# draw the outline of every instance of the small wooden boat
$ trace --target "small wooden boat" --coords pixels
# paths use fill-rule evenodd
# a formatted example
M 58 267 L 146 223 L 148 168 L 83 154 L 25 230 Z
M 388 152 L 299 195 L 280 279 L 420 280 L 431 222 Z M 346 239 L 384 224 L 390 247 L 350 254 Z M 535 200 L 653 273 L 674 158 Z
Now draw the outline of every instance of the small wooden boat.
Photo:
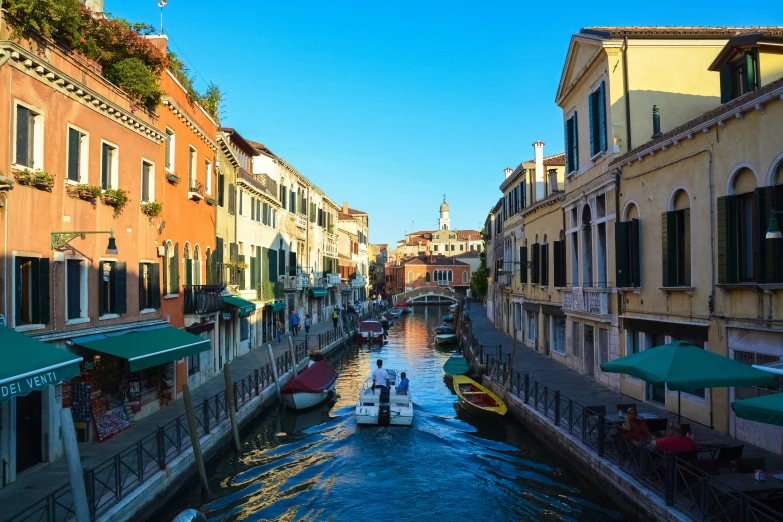
M 366 343 L 376 343 L 383 344 L 384 340 L 384 331 L 381 322 L 377 321 L 363 321 L 358 328 L 356 335 L 356 341 L 361 344 Z
M 447 323 L 453 323 L 454 319 L 454 318 L 453 314 L 447 314 L 443 316 L 443 321 Z
M 444 334 L 455 333 L 455 331 L 452 324 L 443 324 L 435 328 L 434 331 L 437 334 Z
M 456 334 L 450 333 L 441 334 L 435 335 L 435 342 L 440 345 L 452 344 L 456 343 L 457 338 Z
M 504 402 L 496 395 L 484 386 L 465 376 L 458 375 L 453 378 L 454 389 L 459 399 L 459 404 L 465 411 L 475 415 L 492 418 L 500 418 L 506 414 L 507 408 Z
M 328 362 L 323 360 L 314 363 L 284 385 L 280 391 L 283 402 L 288 407 L 295 410 L 301 410 L 313 407 L 327 400 L 334 392 L 334 384 L 338 375 Z
M 462 354 L 454 354 L 444 363 L 443 370 L 445 375 L 448 380 L 452 380 L 455 376 L 464 375 L 469 371 L 470 366 L 467 360 L 463 356 Z

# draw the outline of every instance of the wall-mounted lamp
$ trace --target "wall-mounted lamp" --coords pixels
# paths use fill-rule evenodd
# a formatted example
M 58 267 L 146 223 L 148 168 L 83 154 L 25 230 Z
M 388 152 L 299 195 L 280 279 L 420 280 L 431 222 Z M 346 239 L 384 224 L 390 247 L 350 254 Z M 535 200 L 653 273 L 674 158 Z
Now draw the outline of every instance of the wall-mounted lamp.
M 78 238 L 85 239 L 86 235 L 91 234 L 109 234 L 110 236 L 105 253 L 107 255 L 118 255 L 118 252 L 115 239 L 113 235 L 113 230 L 108 231 L 96 231 L 58 232 L 54 232 L 50 233 L 50 247 L 54 250 L 63 248 L 69 245 L 72 240 Z
M 779 239 L 783 238 L 783 233 L 782 235 L 779 228 L 778 221 L 776 215 L 782 215 L 783 211 L 771 210 L 771 217 L 769 221 L 769 227 L 765 237 L 768 239 Z

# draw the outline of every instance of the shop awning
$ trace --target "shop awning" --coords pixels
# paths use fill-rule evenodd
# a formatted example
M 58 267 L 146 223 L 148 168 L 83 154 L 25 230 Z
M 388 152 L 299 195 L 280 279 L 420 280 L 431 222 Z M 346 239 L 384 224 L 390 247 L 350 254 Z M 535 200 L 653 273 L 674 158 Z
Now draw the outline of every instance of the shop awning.
M 312 296 L 317 298 L 326 297 L 327 295 L 327 290 L 323 288 L 311 288 L 311 294 Z
M 83 360 L 79 356 L 31 338 L 10 328 L 0 326 L 0 402 L 5 402 L 16 396 L 24 396 L 35 390 L 40 390 L 80 375 L 79 363 Z
M 342 296 L 343 295 L 351 295 L 352 291 L 351 289 L 345 288 L 341 291 Z
M 246 300 L 240 297 L 231 295 L 233 296 L 222 296 L 221 298 L 224 304 L 237 309 L 240 317 L 246 317 L 250 315 L 255 312 L 256 307 L 254 303 Z
M 285 301 L 277 301 L 279 302 L 275 302 L 269 303 L 269 305 L 274 312 L 280 311 L 286 309 L 286 305 Z
M 130 371 L 133 372 L 156 366 L 211 349 L 211 341 L 170 326 L 138 330 L 132 330 L 120 335 L 105 336 L 96 340 L 94 335 L 83 339 L 76 338 L 72 340 L 82 347 L 113 356 L 126 359 L 130 362 Z

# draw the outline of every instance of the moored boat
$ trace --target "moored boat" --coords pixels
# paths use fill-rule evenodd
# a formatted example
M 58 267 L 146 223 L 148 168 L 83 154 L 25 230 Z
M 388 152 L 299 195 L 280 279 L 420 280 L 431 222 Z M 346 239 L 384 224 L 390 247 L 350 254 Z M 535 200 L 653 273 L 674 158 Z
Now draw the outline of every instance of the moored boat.
M 452 324 L 443 324 L 434 328 L 434 332 L 437 334 L 444 334 L 455 333 L 455 331 Z
M 301 373 L 286 383 L 280 391 L 283 402 L 288 407 L 295 410 L 301 410 L 313 407 L 323 402 L 333 395 L 335 382 L 338 374 L 327 361 L 322 360 L 312 364 Z
M 359 326 L 356 335 L 356 341 L 359 343 L 377 343 L 382 344 L 384 340 L 384 330 L 381 322 L 377 321 L 363 321 Z
M 501 418 L 507 413 L 507 408 L 504 402 L 500 398 L 487 388 L 466 376 L 458 375 L 453 378 L 454 389 L 459 399 L 459 405 L 466 411 L 472 414 L 490 418 Z
M 364 425 L 378 425 L 383 426 L 396 425 L 411 426 L 413 418 L 413 403 L 410 390 L 404 394 L 397 394 L 396 385 L 398 377 L 398 371 L 391 369 L 386 369 L 390 383 L 390 388 L 381 390 L 380 388 L 372 389 L 373 380 L 371 376 L 367 379 L 361 388 L 355 411 L 357 424 Z
M 443 321 L 447 323 L 453 323 L 454 319 L 454 318 L 453 314 L 447 314 L 443 316 Z
M 449 312 L 454 313 L 457 311 L 458 306 L 456 303 L 450 306 L 449 307 Z
M 468 362 L 462 354 L 454 354 L 444 363 L 443 368 L 444 373 L 448 380 L 452 380 L 455 376 L 468 374 L 470 366 Z
M 440 345 L 448 345 L 456 343 L 456 338 L 457 340 L 456 334 L 452 333 L 446 333 L 442 334 L 435 335 L 435 342 Z
M 403 313 L 411 313 L 413 312 L 413 308 L 406 303 L 408 302 L 402 301 L 398 301 L 395 306 L 395 310 L 399 310 Z

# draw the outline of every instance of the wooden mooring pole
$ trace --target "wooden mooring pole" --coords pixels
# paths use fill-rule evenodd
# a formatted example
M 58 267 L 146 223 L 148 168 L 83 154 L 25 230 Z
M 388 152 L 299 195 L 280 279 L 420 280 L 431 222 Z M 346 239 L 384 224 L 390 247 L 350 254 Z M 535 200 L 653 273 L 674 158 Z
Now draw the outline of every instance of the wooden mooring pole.
M 230 419 L 235 447 L 237 452 L 241 452 L 241 445 L 239 435 L 238 425 L 236 417 L 236 410 L 233 383 L 231 375 L 230 365 L 226 364 L 224 367 L 225 393 L 226 401 L 226 408 Z
M 183 396 L 190 437 L 193 449 L 195 462 L 202 484 L 204 490 L 208 493 L 209 489 L 200 443 L 200 439 L 198 433 L 198 428 L 191 396 L 188 384 L 183 384 Z

